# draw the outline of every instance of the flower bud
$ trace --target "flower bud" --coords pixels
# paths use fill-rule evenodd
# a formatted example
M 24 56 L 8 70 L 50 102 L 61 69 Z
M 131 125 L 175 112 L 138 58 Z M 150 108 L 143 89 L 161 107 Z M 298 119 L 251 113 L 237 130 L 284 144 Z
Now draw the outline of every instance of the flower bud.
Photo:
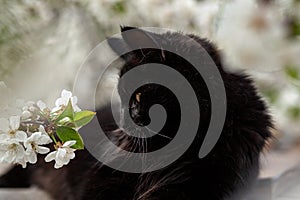
M 22 119 L 27 119 L 31 117 L 32 115 L 32 113 L 26 110 L 24 111 L 23 112 L 21 116 Z

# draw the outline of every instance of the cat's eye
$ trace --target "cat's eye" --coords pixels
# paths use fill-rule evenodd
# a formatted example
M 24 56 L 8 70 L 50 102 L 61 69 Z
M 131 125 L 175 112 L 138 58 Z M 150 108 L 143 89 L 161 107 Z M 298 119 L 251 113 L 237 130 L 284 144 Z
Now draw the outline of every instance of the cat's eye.
M 137 93 L 136 96 L 137 103 L 138 102 L 140 102 L 140 99 L 141 93 Z

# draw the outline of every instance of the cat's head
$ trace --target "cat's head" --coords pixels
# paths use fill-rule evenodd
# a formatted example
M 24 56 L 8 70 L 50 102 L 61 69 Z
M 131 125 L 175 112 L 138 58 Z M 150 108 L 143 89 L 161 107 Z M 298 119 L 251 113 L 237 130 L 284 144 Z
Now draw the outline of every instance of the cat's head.
M 108 42 L 113 51 L 122 58 L 125 62 L 120 72 L 120 77 L 124 76 L 129 71 L 135 68 L 135 67 L 153 63 L 164 65 L 174 69 L 184 76 L 191 82 L 193 87 L 197 88 L 201 92 L 197 92 L 204 98 L 208 98 L 207 90 L 201 76 L 187 60 L 181 56 L 177 55 L 177 53 L 182 52 L 186 53 L 194 60 L 200 63 L 203 62 L 201 55 L 209 55 L 217 66 L 220 68 L 220 61 L 219 54 L 215 46 L 205 39 L 203 39 L 193 35 L 185 35 L 179 32 L 166 32 L 160 34 L 133 27 L 121 27 L 121 38 L 109 38 Z M 175 106 L 178 105 L 173 94 L 165 88 L 157 84 L 150 84 L 150 83 L 137 89 L 133 93 L 128 91 L 124 85 L 133 84 L 134 81 L 127 80 L 126 82 L 119 83 L 118 88 L 124 108 L 128 108 L 131 117 L 135 123 L 141 126 L 145 126 L 149 124 L 150 120 L 148 112 L 150 107 L 155 104 L 161 104 L 164 106 L 170 107 L 176 115 Z M 175 84 L 182 84 L 173 82 Z M 152 67 L 150 64 L 148 67 Z

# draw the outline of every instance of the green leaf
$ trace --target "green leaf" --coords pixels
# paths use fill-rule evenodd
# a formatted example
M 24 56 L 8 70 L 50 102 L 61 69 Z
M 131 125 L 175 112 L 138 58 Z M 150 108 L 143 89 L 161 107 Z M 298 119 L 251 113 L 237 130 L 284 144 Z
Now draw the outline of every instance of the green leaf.
M 58 122 L 63 119 L 67 117 L 68 118 L 72 121 L 73 121 L 74 115 L 74 110 L 72 106 L 71 100 L 70 99 L 66 107 L 63 111 L 55 120 L 55 122 Z
M 83 126 L 87 124 L 92 120 L 96 113 L 91 111 L 86 111 L 87 110 L 83 111 L 77 112 L 74 114 L 74 122 L 77 127 L 79 127 Z
M 77 143 L 73 145 L 72 148 L 80 150 L 84 149 L 84 144 L 82 138 L 79 133 L 75 130 L 69 127 L 63 126 L 59 126 L 61 127 L 57 127 L 56 132 L 56 133 L 58 137 L 63 143 L 71 140 L 75 140 L 76 142 Z

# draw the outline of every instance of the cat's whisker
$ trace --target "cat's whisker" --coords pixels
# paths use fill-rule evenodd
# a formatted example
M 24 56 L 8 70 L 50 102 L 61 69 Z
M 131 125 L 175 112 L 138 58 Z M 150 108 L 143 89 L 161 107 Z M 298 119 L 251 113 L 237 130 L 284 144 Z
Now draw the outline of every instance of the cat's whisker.
M 150 129 L 146 126 L 145 127 L 148 131 L 160 136 L 171 140 L 174 139 L 170 137 L 156 132 Z

